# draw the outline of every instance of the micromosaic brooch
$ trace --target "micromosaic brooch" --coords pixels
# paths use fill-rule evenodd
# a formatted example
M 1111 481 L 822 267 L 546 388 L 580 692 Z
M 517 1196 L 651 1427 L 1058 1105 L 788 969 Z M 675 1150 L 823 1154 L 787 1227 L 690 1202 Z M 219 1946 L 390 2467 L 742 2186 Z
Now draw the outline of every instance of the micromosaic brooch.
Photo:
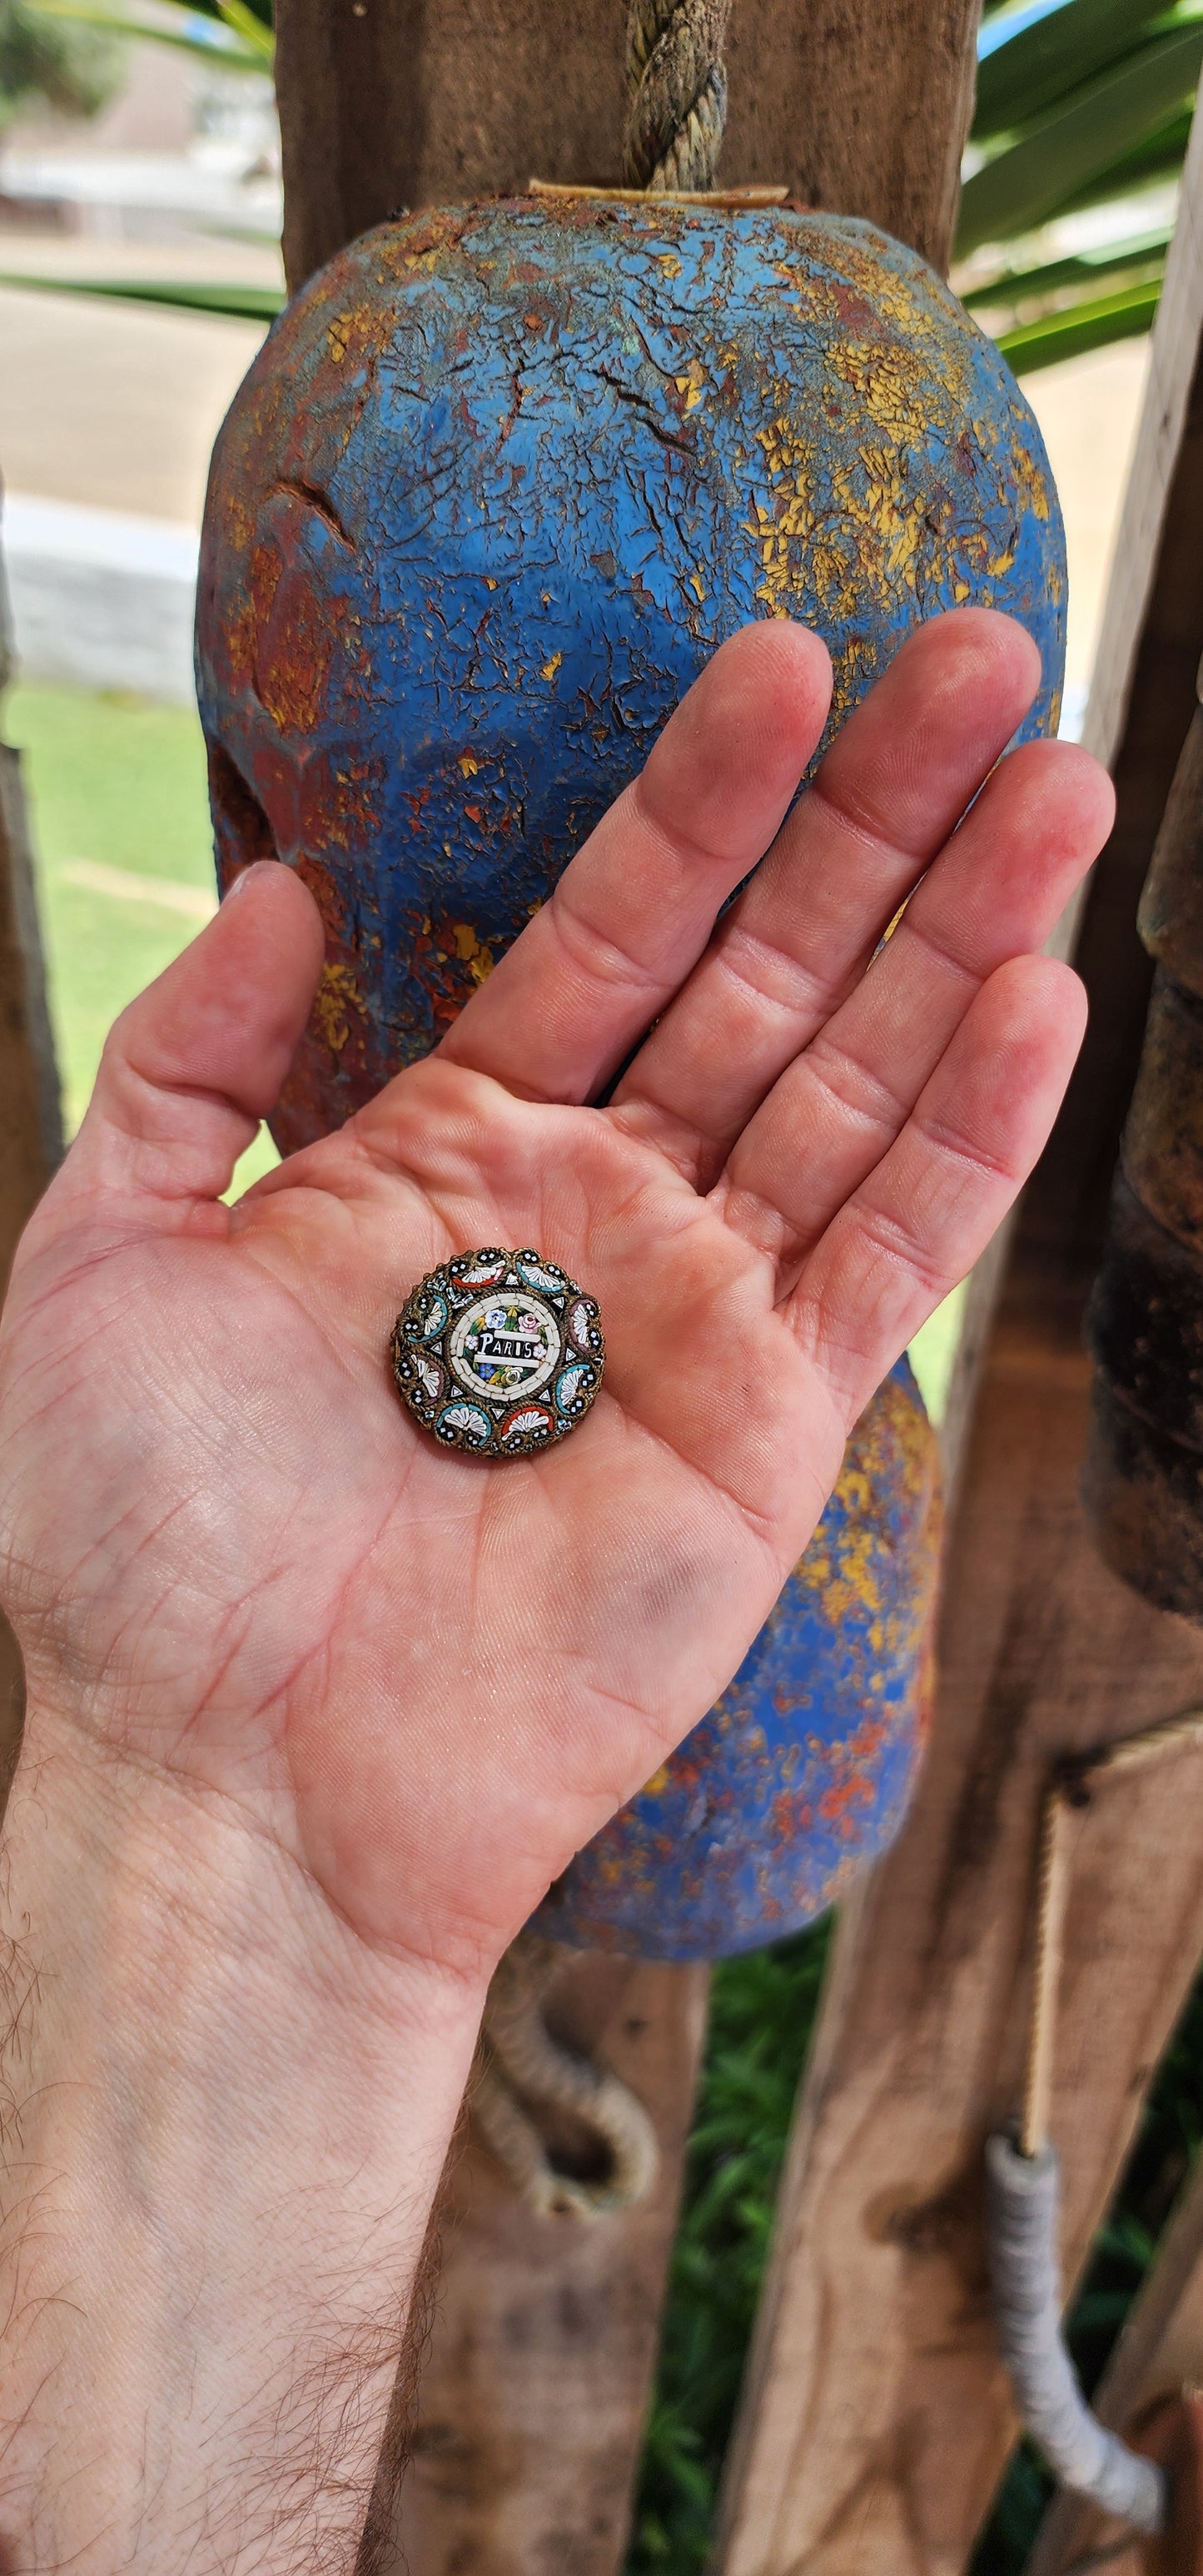
M 597 1301 L 576 1285 L 561 1267 L 530 1248 L 512 1252 L 489 1248 L 461 1253 L 423 1278 L 412 1290 L 391 1334 L 391 1358 L 397 1388 L 411 1415 L 445 1445 L 489 1460 L 523 1456 L 554 1443 L 576 1428 L 594 1402 L 604 1369 L 604 1343 Z

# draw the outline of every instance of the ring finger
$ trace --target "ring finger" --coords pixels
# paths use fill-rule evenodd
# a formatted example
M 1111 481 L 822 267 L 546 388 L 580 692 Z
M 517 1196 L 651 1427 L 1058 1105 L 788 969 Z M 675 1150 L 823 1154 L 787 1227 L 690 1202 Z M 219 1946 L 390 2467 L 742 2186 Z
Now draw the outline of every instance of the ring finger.
M 1003 762 L 916 892 L 891 939 L 845 1002 L 778 1081 L 736 1144 L 716 1191 L 727 1221 L 778 1261 L 782 1294 L 837 1211 L 890 1149 L 985 983 L 1005 964 L 1040 950 L 1110 827 L 1114 803 L 1108 779 L 1091 757 L 1070 744 L 1025 745 Z

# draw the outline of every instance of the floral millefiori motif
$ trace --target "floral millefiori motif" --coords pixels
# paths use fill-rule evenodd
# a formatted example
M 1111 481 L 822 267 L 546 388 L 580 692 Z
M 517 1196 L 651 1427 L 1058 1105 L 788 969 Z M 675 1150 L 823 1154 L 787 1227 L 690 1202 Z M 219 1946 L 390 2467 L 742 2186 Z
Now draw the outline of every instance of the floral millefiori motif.
M 490 1459 L 526 1455 L 565 1436 L 589 1411 L 600 1383 L 605 1355 L 597 1303 L 556 1264 L 529 1250 L 507 1254 L 496 1249 L 458 1255 L 415 1285 L 394 1328 L 391 1346 L 394 1378 L 407 1409 L 443 1445 Z
M 550 1353 L 558 1357 L 559 1337 L 552 1319 L 537 1312 L 532 1301 L 523 1300 L 521 1304 L 493 1305 L 472 1320 L 461 1350 L 465 1371 L 499 1392 L 524 1392 L 543 1371 Z

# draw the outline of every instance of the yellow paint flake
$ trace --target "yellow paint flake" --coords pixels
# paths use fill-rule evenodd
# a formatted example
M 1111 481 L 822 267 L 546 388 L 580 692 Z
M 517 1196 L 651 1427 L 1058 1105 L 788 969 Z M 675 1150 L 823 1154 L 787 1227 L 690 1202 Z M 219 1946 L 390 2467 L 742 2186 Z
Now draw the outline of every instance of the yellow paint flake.
M 563 660 L 563 652 L 556 652 L 541 668 L 541 676 L 549 683 L 554 681 Z
M 351 968 L 342 963 L 324 966 L 312 1013 L 323 1039 L 334 1053 L 341 1053 L 350 1036 L 349 1010 L 354 1009 L 366 1016 Z
M 478 773 L 480 764 L 472 753 L 465 750 L 458 758 L 457 765 L 465 779 L 470 778 Z
M 676 279 L 682 272 L 682 263 L 676 255 L 670 252 L 666 252 L 656 255 L 657 261 L 666 280 Z
M 336 364 L 341 364 L 346 356 L 350 333 L 350 324 L 349 317 L 341 316 L 334 319 L 327 328 L 326 339 L 329 358 Z
M 1018 437 L 1012 441 L 1010 462 L 1018 497 L 1020 511 L 1030 509 L 1041 522 L 1049 519 L 1049 500 L 1047 486 L 1043 475 L 1026 444 Z
M 495 591 L 499 585 L 495 578 L 483 576 L 485 587 L 491 591 Z
M 474 929 L 466 923 L 457 923 L 452 926 L 452 936 L 457 957 L 468 966 L 473 980 L 480 985 L 492 970 L 495 960 L 488 946 L 480 942 Z
M 705 603 L 707 595 L 703 581 L 699 572 L 695 570 L 690 576 L 688 586 L 693 592 L 700 605 Z
M 675 388 L 684 396 L 684 409 L 687 415 L 701 402 L 705 385 L 704 373 L 700 362 L 696 358 L 690 361 L 686 369 L 674 377 Z

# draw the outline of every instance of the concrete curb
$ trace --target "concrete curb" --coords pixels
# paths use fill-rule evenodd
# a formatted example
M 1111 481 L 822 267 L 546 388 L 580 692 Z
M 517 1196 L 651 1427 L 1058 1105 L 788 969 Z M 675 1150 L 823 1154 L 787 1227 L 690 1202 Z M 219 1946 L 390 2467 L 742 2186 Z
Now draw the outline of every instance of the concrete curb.
M 4 503 L 3 536 L 19 675 L 105 690 L 129 690 L 143 697 L 193 705 L 192 643 L 198 547 L 197 530 L 185 524 L 13 493 Z

